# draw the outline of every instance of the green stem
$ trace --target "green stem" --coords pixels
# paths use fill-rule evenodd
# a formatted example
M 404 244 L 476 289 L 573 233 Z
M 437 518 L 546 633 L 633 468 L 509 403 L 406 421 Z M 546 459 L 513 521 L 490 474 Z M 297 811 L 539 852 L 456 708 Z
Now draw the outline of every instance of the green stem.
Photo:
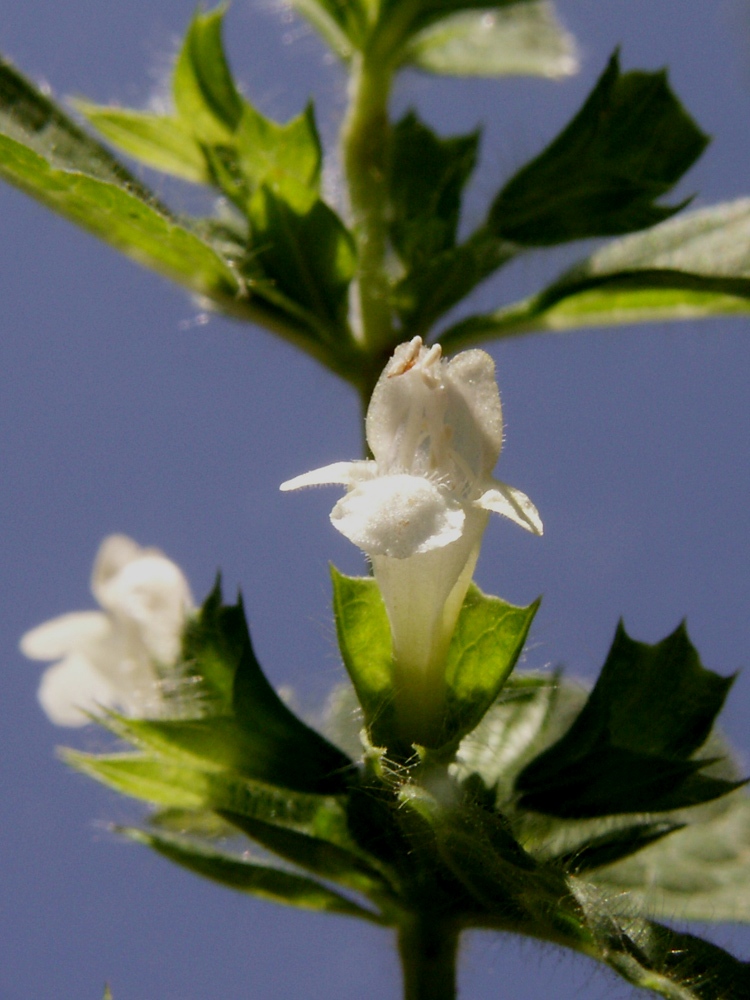
M 343 164 L 348 187 L 353 228 L 358 245 L 359 263 L 358 279 L 360 334 L 363 345 L 370 354 L 390 349 L 395 339 L 388 297 L 388 283 L 385 265 L 387 246 L 387 182 L 390 141 L 390 124 L 388 118 L 388 101 L 393 75 L 387 60 L 362 53 L 353 58 L 348 111 L 342 134 Z
M 426 914 L 413 914 L 399 927 L 399 949 L 404 979 L 404 1000 L 455 1000 L 457 995 L 456 984 L 456 964 L 459 936 L 459 930 L 453 923 L 445 922 Z

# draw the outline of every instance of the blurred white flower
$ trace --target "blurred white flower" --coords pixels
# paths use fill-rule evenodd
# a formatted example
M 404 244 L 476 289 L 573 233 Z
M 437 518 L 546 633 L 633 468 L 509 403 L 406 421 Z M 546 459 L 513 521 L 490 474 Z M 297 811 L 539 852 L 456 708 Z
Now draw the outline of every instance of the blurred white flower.
M 116 709 L 132 716 L 151 717 L 163 714 L 162 675 L 175 665 L 179 657 L 183 627 L 193 605 L 187 581 L 178 566 L 157 549 L 143 548 L 124 535 L 111 535 L 102 542 L 95 561 L 91 584 L 92 592 L 103 610 L 69 613 L 53 619 L 27 632 L 20 641 L 21 652 L 32 659 L 57 660 L 43 675 L 38 694 L 41 705 L 54 724 L 80 727 L 90 721 L 86 713 L 93 713 L 102 708 Z
M 481 350 L 464 351 L 449 361 L 442 360 L 439 344 L 427 349 L 419 337 L 397 347 L 374 389 L 366 420 L 366 435 L 374 460 L 336 463 L 283 482 L 281 490 L 326 484 L 344 484 L 349 491 L 334 507 L 330 518 L 335 527 L 369 555 L 391 624 L 397 697 L 412 723 L 421 703 L 424 716 L 434 718 L 444 695 L 443 670 L 450 640 L 478 558 L 482 536 L 491 511 L 502 514 L 529 531 L 542 534 L 542 524 L 536 508 L 524 493 L 491 477 L 501 450 L 503 431 L 501 407 L 492 358 Z

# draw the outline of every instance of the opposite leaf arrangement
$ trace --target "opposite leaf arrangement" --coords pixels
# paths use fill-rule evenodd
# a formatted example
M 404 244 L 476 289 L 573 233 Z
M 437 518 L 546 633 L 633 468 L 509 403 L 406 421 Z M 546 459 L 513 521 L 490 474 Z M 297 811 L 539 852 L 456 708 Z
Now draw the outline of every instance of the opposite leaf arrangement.
M 750 800 L 714 724 L 732 681 L 704 669 L 683 627 L 654 647 L 635 642 L 620 625 L 599 678 L 590 693 L 560 676 L 514 672 L 539 602 L 521 608 L 482 593 L 471 581 L 490 511 L 540 536 L 541 518 L 525 493 L 492 478 L 504 433 L 492 358 L 476 348 L 443 360 L 442 352 L 488 336 L 506 337 L 541 330 L 746 311 L 750 308 L 750 203 L 745 200 L 691 213 L 659 202 L 697 158 L 708 142 L 659 73 L 621 72 L 616 54 L 576 117 L 545 150 L 504 184 L 475 231 L 459 239 L 462 193 L 476 162 L 478 134 L 441 139 L 411 112 L 392 124 L 387 109 L 393 78 L 405 66 L 452 74 L 564 76 L 576 69 L 575 44 L 556 19 L 552 4 L 538 0 L 295 0 L 349 73 L 349 106 L 341 132 L 342 205 L 330 205 L 321 190 L 323 155 L 312 106 L 285 125 L 266 119 L 241 94 L 226 63 L 221 36 L 224 9 L 195 15 L 174 68 L 172 112 L 161 114 L 77 103 L 76 108 L 108 141 L 147 166 L 213 189 L 221 196 L 213 218 L 178 218 L 102 146 L 6 62 L 0 63 L 0 175 L 137 260 L 180 282 L 212 308 L 280 334 L 356 386 L 363 401 L 370 458 L 326 466 L 286 482 L 281 489 L 330 484 L 347 487 L 330 514 L 333 525 L 366 553 L 374 576 L 353 579 L 332 570 L 334 612 L 341 655 L 352 684 L 333 692 L 325 737 L 299 719 L 273 691 L 254 654 L 242 605 L 226 606 L 218 584 L 197 611 L 181 571 L 165 555 L 118 535 L 104 540 L 91 584 L 102 611 L 64 615 L 25 634 L 21 647 L 29 657 L 59 661 L 44 674 L 39 698 L 53 721 L 70 726 L 95 720 L 132 749 L 101 755 L 64 751 L 70 765 L 153 808 L 144 827 L 120 831 L 187 868 L 233 888 L 284 903 L 357 917 L 397 931 L 407 1000 L 450 1000 L 456 996 L 456 956 L 460 932 L 475 927 L 518 933 L 562 945 L 605 963 L 630 982 L 675 1000 L 742 1000 L 750 995 L 750 967 L 719 948 L 659 922 L 671 916 L 707 920 L 750 919 Z M 527 300 L 453 322 L 447 316 L 479 283 L 522 252 L 586 238 L 623 234 Z

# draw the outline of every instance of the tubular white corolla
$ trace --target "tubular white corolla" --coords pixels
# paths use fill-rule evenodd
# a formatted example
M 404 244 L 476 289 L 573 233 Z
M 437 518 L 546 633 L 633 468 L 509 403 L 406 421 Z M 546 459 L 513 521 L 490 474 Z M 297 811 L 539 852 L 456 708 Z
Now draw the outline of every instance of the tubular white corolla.
M 31 659 L 58 660 L 42 676 L 38 694 L 42 707 L 54 724 L 79 727 L 90 721 L 87 715 L 103 708 L 113 708 L 134 716 L 151 717 L 163 714 L 162 675 L 178 661 L 184 624 L 194 605 L 182 570 L 157 549 L 143 548 L 126 536 L 113 534 L 102 542 L 95 561 L 91 585 L 93 594 L 103 610 L 68 613 L 28 631 L 21 639 L 20 650 Z
M 427 349 L 419 337 L 397 347 L 374 389 L 366 420 L 366 435 L 374 460 L 336 463 L 284 482 L 282 491 L 313 485 L 342 484 L 349 490 L 330 513 L 333 525 L 368 555 L 385 603 L 392 631 L 396 697 L 404 728 L 433 740 L 444 693 L 444 666 L 450 640 L 474 570 L 489 512 L 500 513 L 529 531 L 542 534 L 542 524 L 536 509 L 525 494 L 491 477 L 502 446 L 502 413 L 492 358 L 482 350 L 469 350 L 445 362 L 439 344 Z

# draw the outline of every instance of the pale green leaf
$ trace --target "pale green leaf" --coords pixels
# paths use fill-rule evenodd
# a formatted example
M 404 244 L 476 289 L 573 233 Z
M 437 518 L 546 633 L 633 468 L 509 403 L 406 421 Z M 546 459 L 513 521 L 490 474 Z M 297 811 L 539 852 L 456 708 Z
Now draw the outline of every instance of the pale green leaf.
M 507 337 L 535 331 L 562 331 L 582 327 L 693 319 L 706 316 L 740 314 L 750 312 L 750 199 L 741 199 L 682 214 L 646 231 L 608 243 L 540 293 L 526 300 L 485 316 L 475 316 L 454 325 L 441 336 L 441 343 L 450 348 L 491 336 Z
M 448 742 L 461 738 L 478 724 L 498 695 L 514 667 L 521 652 L 533 619 L 539 605 L 538 601 L 528 607 L 515 607 L 496 597 L 483 594 L 479 588 L 472 585 L 464 601 L 450 645 L 446 667 L 446 713 L 444 734 Z
M 211 180 L 204 153 L 191 131 L 180 118 L 129 109 L 97 105 L 86 101 L 79 100 L 74 103 L 75 108 L 111 143 L 126 154 L 152 168 L 195 183 L 207 184 Z
M 537 0 L 492 10 L 466 11 L 448 16 L 434 23 L 413 37 L 406 48 L 405 61 L 431 72 L 440 74 L 488 76 L 527 75 L 558 78 L 576 73 L 578 67 L 575 40 L 561 25 L 555 14 L 553 5 L 545 0 Z

